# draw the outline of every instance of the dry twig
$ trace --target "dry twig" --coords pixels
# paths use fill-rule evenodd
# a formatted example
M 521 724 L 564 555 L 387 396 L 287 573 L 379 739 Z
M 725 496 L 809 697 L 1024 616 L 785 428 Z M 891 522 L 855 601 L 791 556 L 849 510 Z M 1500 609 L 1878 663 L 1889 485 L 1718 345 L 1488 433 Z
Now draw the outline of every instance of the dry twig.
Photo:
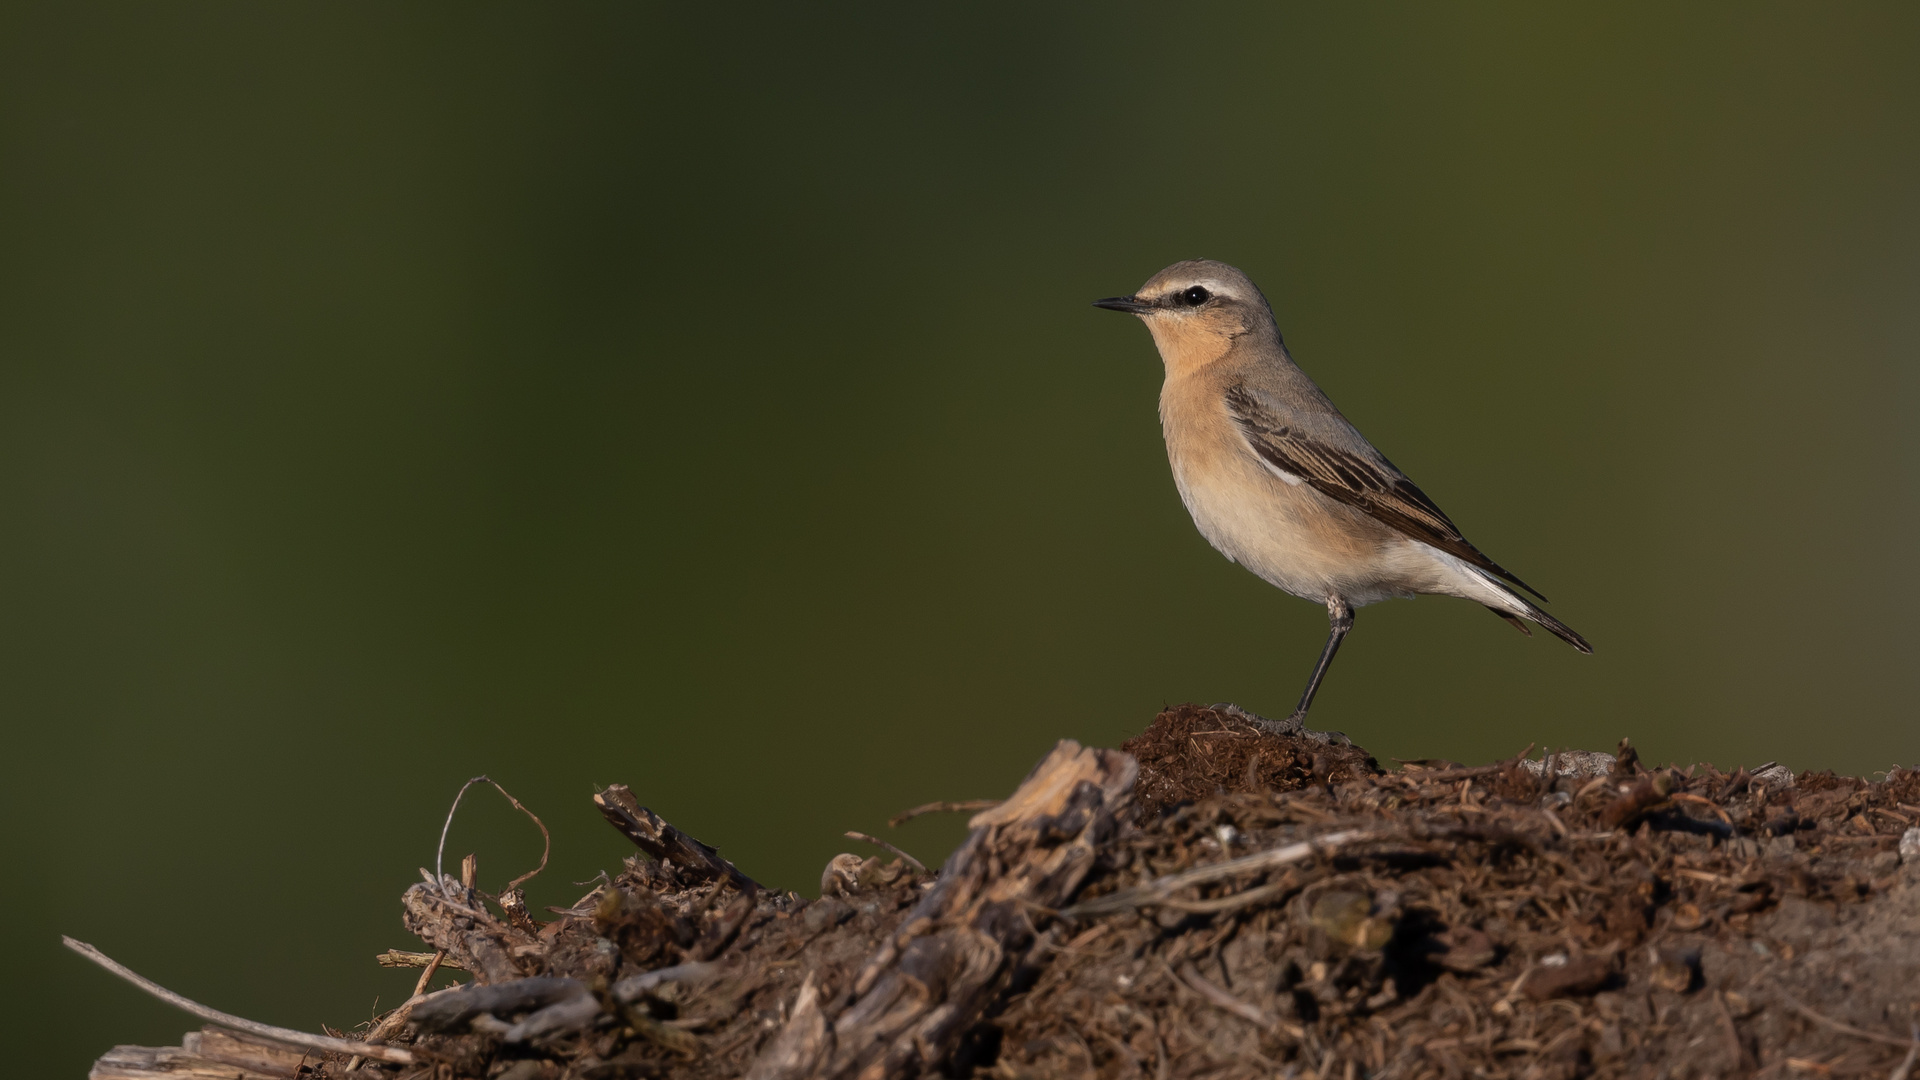
M 864 832 L 854 832 L 850 827 L 847 831 L 847 840 L 863 840 L 875 847 L 881 847 L 898 855 L 906 865 L 919 872 L 927 872 L 927 865 L 918 859 L 876 836 L 869 836 Z
M 1916 1024 L 1909 1027 L 1913 1037 L 1913 1045 L 1904 1059 L 1889 1076 L 1889 1080 L 1909 1080 L 1916 1062 L 1920 1062 L 1920 1024 Z
M 1249 1021 L 1264 1029 L 1272 1028 L 1274 1019 L 1257 1007 L 1240 1000 L 1202 976 L 1195 966 L 1189 961 L 1182 964 L 1176 973 L 1177 979 L 1215 1006 Z
M 375 1045 L 328 1036 L 316 1035 L 253 1021 L 202 1005 L 146 979 L 115 961 L 91 945 L 63 935 L 63 943 L 72 950 L 153 996 L 204 1020 L 246 1033 L 290 1045 L 323 1052 L 362 1056 L 396 1064 L 414 1064 L 417 1059 L 412 1052 L 403 1048 Z
M 1300 862 L 1318 855 L 1328 855 L 1345 847 L 1386 838 L 1393 834 L 1378 830 L 1348 829 L 1221 863 L 1205 865 L 1157 879 L 1144 885 L 1118 891 L 1073 906 L 1061 912 L 1062 917 L 1078 917 L 1115 912 L 1141 906 L 1159 905 L 1179 889 L 1224 879 L 1243 873 L 1270 870 Z
M 445 963 L 447 955 L 446 950 L 442 949 L 433 953 L 426 963 L 414 989 L 413 995 L 417 997 L 423 994 L 440 967 Z
M 1861 1029 L 1827 1017 L 1811 1009 L 1782 987 L 1779 992 L 1788 1005 L 1808 1018 L 1832 1029 L 1859 1038 L 1880 1043 L 1910 1049 L 1920 1047 L 1920 1035 L 1913 1038 L 1901 1038 Z
M 429 966 L 438 954 L 433 952 L 420 952 L 390 949 L 374 957 L 379 966 L 389 968 L 421 968 Z M 457 962 L 451 961 L 442 956 L 438 966 L 452 970 L 465 970 Z
M 971 813 L 990 809 L 999 805 L 1002 800 L 964 800 L 933 802 L 914 807 L 899 813 L 890 818 L 888 823 L 890 827 L 896 827 L 916 817 L 933 813 L 960 812 Z
M 888 842 L 868 834 L 856 831 L 847 831 L 844 835 L 848 838 L 870 843 L 883 849 L 895 855 L 913 867 L 919 873 L 927 873 L 927 867 L 917 859 L 902 849 Z
M 442 872 L 445 843 L 458 806 L 467 789 L 476 783 L 483 782 L 489 783 L 505 797 L 513 807 L 525 814 L 536 824 L 543 836 L 543 853 L 539 864 L 532 870 L 508 883 L 503 892 L 516 888 L 542 871 L 546 867 L 551 851 L 551 834 L 538 816 L 534 814 L 495 781 L 483 774 L 469 779 L 456 795 L 445 820 L 436 853 L 435 868 L 435 881 L 444 885 L 446 879 Z

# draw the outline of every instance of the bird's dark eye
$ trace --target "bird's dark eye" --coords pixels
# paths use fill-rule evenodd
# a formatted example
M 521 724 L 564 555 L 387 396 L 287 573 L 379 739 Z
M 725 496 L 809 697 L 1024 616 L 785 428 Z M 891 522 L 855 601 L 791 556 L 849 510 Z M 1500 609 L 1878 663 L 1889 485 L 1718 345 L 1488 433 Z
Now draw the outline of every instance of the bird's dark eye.
M 1212 298 L 1212 294 L 1203 287 L 1197 285 L 1189 288 L 1180 294 L 1183 302 L 1189 306 L 1199 306 Z

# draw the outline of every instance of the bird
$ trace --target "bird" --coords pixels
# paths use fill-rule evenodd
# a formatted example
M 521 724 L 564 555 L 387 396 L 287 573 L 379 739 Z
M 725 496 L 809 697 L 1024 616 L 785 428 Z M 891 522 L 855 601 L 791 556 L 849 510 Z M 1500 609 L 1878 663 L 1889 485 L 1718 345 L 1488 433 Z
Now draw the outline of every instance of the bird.
M 1363 436 L 1291 357 L 1267 299 L 1246 274 L 1227 263 L 1197 258 L 1167 266 L 1133 294 L 1094 300 L 1095 307 L 1136 315 L 1146 324 L 1165 367 L 1159 412 L 1175 485 L 1198 530 L 1218 552 L 1288 594 L 1326 605 L 1330 633 L 1296 708 L 1284 722 L 1260 721 L 1273 730 L 1298 733 L 1360 606 L 1427 593 L 1475 601 L 1531 637 L 1530 621 L 1586 654 L 1593 650 L 1583 636 L 1538 606 L 1547 599 L 1475 547 L 1436 504 Z

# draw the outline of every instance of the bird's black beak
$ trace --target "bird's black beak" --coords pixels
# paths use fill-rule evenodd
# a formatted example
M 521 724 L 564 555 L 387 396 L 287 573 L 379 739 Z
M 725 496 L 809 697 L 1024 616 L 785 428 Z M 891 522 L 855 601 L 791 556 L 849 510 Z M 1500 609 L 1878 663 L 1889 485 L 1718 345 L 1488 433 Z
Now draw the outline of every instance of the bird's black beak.
M 1123 296 L 1100 299 L 1093 302 L 1093 306 L 1110 310 L 1139 315 L 1155 310 L 1152 305 L 1133 296 Z

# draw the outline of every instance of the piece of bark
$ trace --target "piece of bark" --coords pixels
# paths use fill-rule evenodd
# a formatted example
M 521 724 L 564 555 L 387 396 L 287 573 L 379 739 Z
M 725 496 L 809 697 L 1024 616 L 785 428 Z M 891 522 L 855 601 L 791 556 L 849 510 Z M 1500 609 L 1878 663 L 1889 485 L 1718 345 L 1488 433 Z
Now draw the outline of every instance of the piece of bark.
M 1526 976 L 1522 989 L 1532 999 L 1542 1001 L 1556 997 L 1590 995 L 1602 989 L 1613 979 L 1614 969 L 1609 957 L 1595 955 L 1574 956 L 1558 966 L 1536 966 Z
M 537 977 L 512 980 L 484 986 L 471 986 L 454 992 L 437 995 L 415 1007 L 410 1021 L 418 1030 L 431 1031 L 465 1030 L 473 1018 L 485 1014 L 501 1019 L 518 1014 L 528 1013 L 569 1000 L 591 996 L 588 986 L 578 980 L 568 978 Z
M 319 1061 L 321 1055 L 209 1025 L 198 1031 L 185 1034 L 179 1047 L 117 1046 L 99 1058 L 89 1072 L 90 1080 L 293 1080 L 303 1065 L 312 1066 Z
M 705 935 L 690 951 L 690 958 L 696 961 L 711 960 L 727 948 L 757 908 L 757 893 L 747 892 L 737 896 L 727 910 L 710 928 Z
M 644 852 L 656 859 L 671 864 L 695 881 L 726 881 L 742 891 L 758 891 L 761 887 L 711 847 L 684 833 L 641 805 L 627 785 L 614 784 L 592 798 L 607 821 Z
M 544 1042 L 591 1027 L 600 1016 L 601 1008 L 599 1000 L 583 988 L 583 992 L 531 1013 L 502 1033 L 502 1040 L 509 1043 Z
M 294 1077 L 301 1066 L 315 1064 L 318 1056 L 311 1051 L 294 1048 L 210 1025 L 196 1032 L 187 1033 L 182 1040 L 182 1051 L 203 1059 L 261 1073 Z
M 321 1054 L 270 1042 L 211 1025 L 184 1035 L 180 1047 L 116 1046 L 98 1059 L 89 1072 L 89 1080 L 275 1080 L 295 1080 L 303 1066 L 312 1067 L 321 1060 Z
M 500 894 L 499 903 L 512 926 L 526 934 L 537 935 L 543 926 L 531 918 L 524 892 L 518 888 L 510 888 Z
M 288 1080 L 295 1075 L 292 1071 L 262 1072 L 200 1057 L 179 1047 L 147 1047 L 123 1045 L 113 1047 L 95 1061 L 88 1075 L 89 1080 Z
M 416 883 L 403 894 L 403 926 L 437 950 L 444 950 L 457 965 L 473 972 L 478 983 L 496 983 L 516 979 L 525 974 L 513 960 L 514 950 L 537 946 L 537 939 L 493 917 L 476 894 L 444 878 L 439 886 L 429 882 Z
M 381 967 L 421 969 L 434 965 L 435 952 L 421 952 L 391 949 L 375 956 L 376 961 Z M 452 970 L 465 970 L 461 965 L 443 955 L 437 964 L 437 969 Z
M 786 1027 L 748 1071 L 749 1080 L 796 1080 L 800 1077 L 857 1077 L 867 1080 L 921 1075 L 939 1068 L 969 1028 L 1002 990 L 1016 961 L 1027 954 L 1036 937 L 1032 916 L 1062 907 L 1073 898 L 1094 862 L 1096 847 L 1117 829 L 1115 814 L 1127 801 L 1139 767 L 1130 755 L 1062 740 L 1037 766 L 1009 800 L 972 818 L 972 833 L 948 861 L 932 889 L 864 965 L 849 992 L 826 995 L 809 979 L 794 1005 Z
M 831 1035 L 819 998 L 819 989 L 810 971 L 805 977 L 791 1010 L 788 1023 L 756 1060 L 746 1075 L 746 1080 L 779 1080 L 810 1075 L 832 1048 Z
M 1603 809 L 1600 816 L 1601 825 L 1608 829 L 1632 826 L 1647 814 L 1668 804 L 1671 781 L 1668 773 L 1661 771 L 1640 776 Z
M 646 972 L 639 975 L 627 977 L 613 984 L 608 990 L 617 1001 L 629 1004 L 639 1000 L 642 996 L 665 984 L 681 982 L 696 982 L 710 978 L 720 970 L 716 965 L 704 962 L 690 962 Z

